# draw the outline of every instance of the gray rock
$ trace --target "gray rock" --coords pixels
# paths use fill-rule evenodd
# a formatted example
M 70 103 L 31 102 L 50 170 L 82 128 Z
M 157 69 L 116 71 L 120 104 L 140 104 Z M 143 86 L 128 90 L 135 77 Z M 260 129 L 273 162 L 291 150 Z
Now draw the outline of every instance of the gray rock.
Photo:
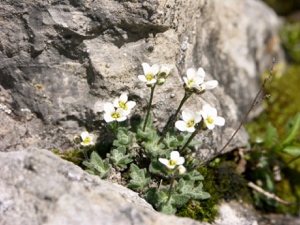
M 138 196 L 138 194 L 122 186 L 105 181 L 93 175 L 88 174 L 75 165 L 60 158 L 49 151 L 33 148 L 29 148 L 23 151 L 5 153 L 0 151 L 0 160 L 1 164 L 0 177 L 0 225 L 38 225 L 43 224 L 54 225 L 62 225 L 66 224 L 79 225 L 88 224 L 99 225 L 103 224 L 108 225 L 125 225 L 129 224 L 140 225 L 170 224 L 179 225 L 202 225 L 206 224 L 186 218 L 180 218 L 159 213 L 153 210 L 151 206 Z M 223 203 L 220 209 L 220 215 L 215 224 L 218 225 L 247 225 L 249 224 L 254 225 L 255 219 L 253 212 L 246 208 L 243 211 L 239 203 L 235 202 L 231 204 Z
M 179 1 L 158 1 L 154 0 L 140 1 L 114 1 L 110 0 L 92 1 L 61 1 L 55 0 L 45 1 L 39 0 L 35 1 L 1 0 L 0 23 L 1 36 L 0 49 L 0 104 L 8 108 L 12 113 L 0 113 L 0 119 L 5 130 L 1 130 L 0 151 L 12 151 L 30 146 L 65 151 L 74 149 L 73 136 L 87 129 L 99 136 L 98 141 L 104 141 L 108 139 L 102 112 L 97 112 L 105 102 L 111 101 L 123 91 L 127 91 L 132 99 L 138 103 L 134 112 L 136 116 L 144 114 L 150 91 L 136 79 L 142 72 L 141 62 L 172 64 L 174 69 L 166 84 L 157 90 L 154 97 L 153 107 L 157 127 L 162 129 L 169 115 L 175 111 L 183 95 L 182 77 L 188 67 L 203 67 L 207 73 L 207 79 L 217 79 L 220 83 L 219 87 L 200 96 L 192 96 L 185 106 L 198 111 L 205 102 L 212 104 L 226 120 L 226 126 L 202 134 L 197 138 L 204 143 L 196 148 L 201 150 L 202 159 L 207 160 L 224 145 L 237 127 L 259 88 L 258 82 L 260 73 L 271 65 L 272 55 L 281 55 L 276 33 L 279 22 L 275 14 L 269 8 L 259 1 L 247 0 L 209 1 L 205 0 Z M 247 141 L 247 133 L 242 129 L 226 150 L 245 145 Z

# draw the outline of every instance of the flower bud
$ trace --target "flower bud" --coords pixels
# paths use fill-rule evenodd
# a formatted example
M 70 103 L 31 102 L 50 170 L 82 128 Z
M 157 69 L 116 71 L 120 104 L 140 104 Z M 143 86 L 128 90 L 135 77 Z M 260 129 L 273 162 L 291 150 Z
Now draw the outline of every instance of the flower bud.
M 163 85 L 165 82 L 166 81 L 165 78 L 159 78 L 157 82 L 158 85 Z

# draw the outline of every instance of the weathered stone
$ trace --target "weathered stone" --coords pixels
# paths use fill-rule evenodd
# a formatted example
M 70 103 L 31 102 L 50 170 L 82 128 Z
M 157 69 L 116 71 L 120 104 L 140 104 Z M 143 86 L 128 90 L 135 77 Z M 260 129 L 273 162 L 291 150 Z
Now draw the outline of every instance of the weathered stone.
M 66 1 L 61 0 L 43 1 L 29 1 L 5 0 L 0 2 L 0 27 L 1 31 L 0 54 L 0 67 L 1 103 L 13 112 L 0 115 L 6 130 L 1 131 L 1 151 L 10 151 L 33 145 L 42 148 L 66 151 L 74 148 L 72 141 L 74 135 L 84 130 L 92 131 L 99 136 L 99 142 L 107 139 L 102 112 L 97 113 L 97 108 L 102 106 L 104 102 L 111 101 L 123 91 L 129 92 L 130 98 L 138 102 L 134 114 L 139 115 L 144 114 L 149 96 L 149 89 L 137 81 L 137 75 L 142 73 L 141 62 L 162 63 L 175 66 L 165 85 L 158 89 L 154 97 L 153 108 L 157 126 L 162 129 L 169 115 L 174 113 L 183 95 L 182 77 L 188 67 L 203 67 L 207 73 L 207 79 L 217 79 L 220 84 L 218 88 L 199 96 L 191 96 L 186 107 L 199 110 L 205 102 L 212 104 L 226 120 L 226 126 L 204 134 L 197 138 L 204 142 L 199 148 L 204 159 L 208 159 L 226 143 L 250 105 L 258 89 L 259 74 L 270 65 L 272 56 L 280 53 L 276 39 L 277 16 L 259 1 L 247 0 L 240 1 L 236 0 L 222 1 L 212 0 L 174 1 L 170 0 L 162 1 L 151 0 L 143 1 L 114 1 L 110 0 L 94 1 L 90 0 Z M 227 150 L 247 143 L 247 133 L 242 129 Z
M 6 153 L 0 152 L 0 160 L 1 164 L 0 177 L 0 224 L 15 225 L 37 225 L 41 224 L 58 225 L 70 224 L 74 225 L 91 224 L 96 225 L 100 224 L 111 225 L 126 225 L 130 224 L 141 225 L 159 225 L 164 224 L 197 225 L 206 224 L 186 218 L 180 218 L 163 214 L 157 212 L 146 202 L 138 196 L 138 194 L 122 186 L 105 181 L 96 176 L 88 174 L 75 165 L 71 163 L 61 159 L 49 151 L 30 148 L 23 151 Z M 218 225 L 254 225 L 255 219 L 253 212 L 246 208 L 242 210 L 239 204 L 235 202 L 230 204 L 224 203 L 220 208 L 220 215 L 215 224 Z

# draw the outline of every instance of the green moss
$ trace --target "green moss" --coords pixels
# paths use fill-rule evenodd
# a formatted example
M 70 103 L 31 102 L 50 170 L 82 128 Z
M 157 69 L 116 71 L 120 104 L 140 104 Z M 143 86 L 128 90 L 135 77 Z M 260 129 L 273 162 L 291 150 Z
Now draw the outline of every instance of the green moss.
M 75 150 L 63 153 L 59 153 L 61 152 L 58 150 L 53 150 L 53 154 L 54 153 L 62 158 L 75 164 L 79 166 L 80 166 L 84 159 L 84 155 L 82 150 L 78 149 L 75 149 Z
M 300 99 L 298 95 L 299 91 L 300 77 L 300 65 L 290 65 L 283 74 L 278 72 L 274 74 L 274 75 L 267 84 L 265 88 L 265 93 L 271 96 L 266 100 L 264 102 L 265 109 L 262 115 L 257 118 L 250 124 L 246 124 L 246 128 L 253 140 L 265 133 L 268 122 L 272 123 L 277 129 L 279 137 L 283 138 L 285 132 L 286 126 L 286 122 L 297 114 L 297 112 L 300 112 Z M 266 72 L 265 76 L 268 74 Z
M 300 191 L 300 179 L 299 181 L 300 173 L 300 160 L 299 160 L 287 165 L 287 163 L 285 168 L 283 168 L 282 175 L 283 173 L 282 181 L 276 183 L 276 187 L 279 197 L 290 203 L 294 203 L 298 202 L 298 204 L 293 204 L 287 205 L 283 204 L 279 204 L 277 208 L 276 207 L 276 212 L 283 213 L 287 213 L 291 214 L 296 215 L 299 213 Z M 293 157 L 289 156 L 288 158 L 286 155 L 284 161 L 290 161 Z
M 223 162 L 214 164 L 213 166 L 203 167 L 199 168 L 199 172 L 204 176 L 203 189 L 211 194 L 211 198 L 204 201 L 191 201 L 183 207 L 179 209 L 176 215 L 183 217 L 189 217 L 200 221 L 212 223 L 218 215 L 218 204 L 221 199 L 225 199 L 227 201 L 234 199 L 241 199 L 241 198 L 249 200 L 249 197 L 245 179 L 240 175 L 236 173 L 235 166 L 233 162 L 223 161 Z
M 284 25 L 280 31 L 280 33 L 281 41 L 288 54 L 292 61 L 299 63 L 300 61 L 300 22 L 296 22 L 294 23 L 286 24 L 285 27 Z
M 300 110 L 300 98 L 298 97 L 300 80 L 300 65 L 293 64 L 287 67 L 283 73 L 276 72 L 267 84 L 264 91 L 271 96 L 264 102 L 265 110 L 254 122 L 245 126 L 250 135 L 252 142 L 261 143 L 258 140 L 264 141 L 267 126 L 270 122 L 277 130 L 280 141 L 285 138 L 287 128 L 294 124 L 291 120 Z M 265 178 L 260 178 L 258 174 L 266 175 L 268 170 L 269 177 L 273 178 L 273 166 L 278 165 L 282 168 L 281 171 L 282 180 L 278 181 L 272 181 L 274 187 L 273 192 L 282 199 L 288 202 L 300 202 L 300 159 L 297 160 L 290 164 L 288 163 L 297 156 L 291 156 L 286 154 L 280 153 L 281 149 L 279 148 L 267 148 L 262 141 L 262 145 L 256 144 L 254 149 L 252 148 L 252 154 L 248 162 L 254 169 L 248 171 L 247 178 L 255 182 L 255 181 L 260 179 L 265 181 Z M 260 194 L 253 192 L 253 196 L 257 207 L 262 210 L 267 212 L 297 214 L 299 211 L 299 205 L 295 204 L 285 205 L 272 200 L 268 199 Z M 266 167 L 262 172 L 257 168 L 258 162 L 264 156 L 268 162 L 265 166 Z M 300 142 L 300 129 L 293 143 L 297 146 Z M 254 153 L 258 152 L 258 158 L 255 158 Z M 264 76 L 268 76 L 267 72 Z M 299 41 L 300 36 L 297 37 Z

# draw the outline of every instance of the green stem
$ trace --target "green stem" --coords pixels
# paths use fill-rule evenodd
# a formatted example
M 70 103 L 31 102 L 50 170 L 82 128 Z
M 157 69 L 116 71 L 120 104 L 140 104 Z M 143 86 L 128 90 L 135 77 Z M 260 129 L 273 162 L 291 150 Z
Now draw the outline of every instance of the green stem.
M 189 138 L 185 144 L 179 151 L 181 154 L 184 150 L 194 138 L 197 134 L 199 131 L 199 129 L 196 129 Z
M 154 90 L 156 85 L 155 83 L 151 88 L 151 92 L 150 99 L 147 112 L 145 120 L 143 127 L 143 132 L 145 132 L 145 130 L 149 116 L 150 112 L 153 99 Z
M 181 109 L 183 105 L 190 96 L 191 96 L 192 92 L 189 92 L 185 91 L 185 94 L 183 98 L 180 103 L 180 104 L 175 113 L 175 114 L 171 116 L 171 118 L 164 129 L 164 130 L 157 144 L 159 145 L 164 139 L 170 126 L 172 125 L 174 121 L 177 117 L 177 116 Z
M 88 162 L 89 158 L 87 152 L 88 150 L 85 146 L 82 151 L 83 151 L 83 153 L 85 160 L 87 160 Z
M 168 203 L 171 197 L 172 191 L 172 190 L 174 183 L 175 176 L 173 174 L 171 181 L 170 188 L 169 189 L 168 198 L 166 202 L 167 203 Z
M 113 123 L 112 126 L 113 132 L 115 136 L 117 136 L 119 124 L 119 122 L 115 120 L 111 123 Z

